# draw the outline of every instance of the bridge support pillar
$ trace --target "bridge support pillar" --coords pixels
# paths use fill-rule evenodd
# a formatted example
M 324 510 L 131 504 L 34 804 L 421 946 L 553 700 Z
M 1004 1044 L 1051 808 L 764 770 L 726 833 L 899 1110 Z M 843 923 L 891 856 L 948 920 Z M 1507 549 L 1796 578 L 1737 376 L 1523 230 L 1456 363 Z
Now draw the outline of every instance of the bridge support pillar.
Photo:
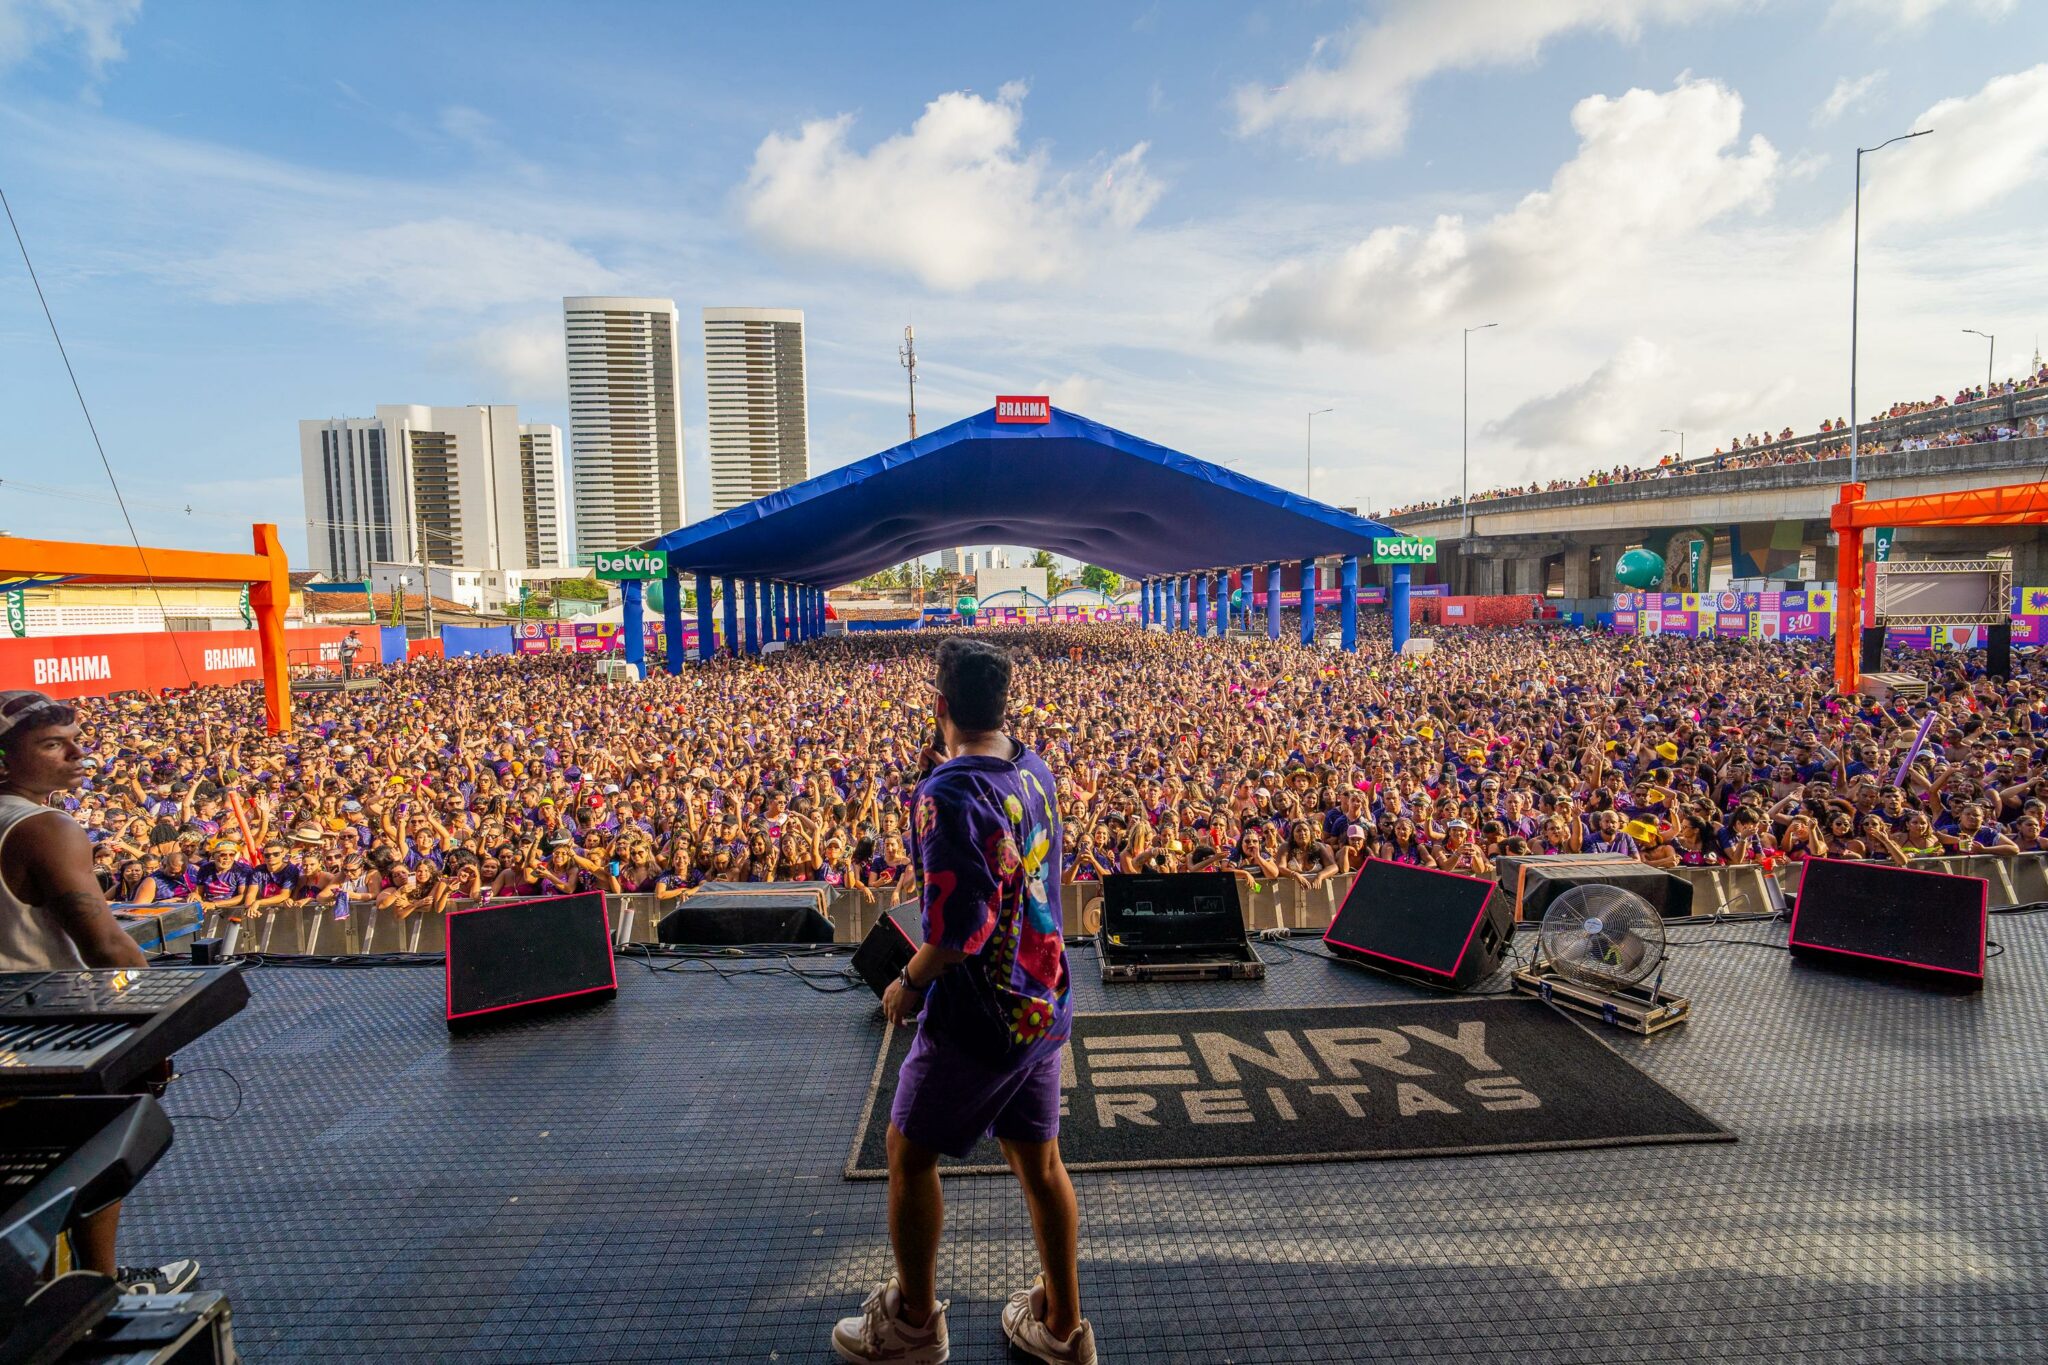
M 1541 595 L 1545 589 L 1545 561 L 1540 557 L 1529 555 L 1506 560 L 1507 591 L 1511 593 Z
M 1595 595 L 1592 582 L 1592 548 L 1585 546 L 1567 546 L 1563 559 L 1563 596 L 1567 599 L 1585 599 Z
M 1467 592 L 1471 595 L 1482 596 L 1501 595 L 1504 591 L 1504 565 L 1502 560 L 1493 556 L 1476 556 L 1469 560 Z

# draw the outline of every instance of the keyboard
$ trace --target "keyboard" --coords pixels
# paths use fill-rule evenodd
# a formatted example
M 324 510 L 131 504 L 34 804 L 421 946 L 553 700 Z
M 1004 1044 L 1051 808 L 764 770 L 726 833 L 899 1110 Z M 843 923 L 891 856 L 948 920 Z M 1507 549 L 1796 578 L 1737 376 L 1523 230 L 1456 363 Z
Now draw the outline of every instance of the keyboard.
M 0 1095 L 120 1093 L 184 1046 L 243 1009 L 249 991 L 239 963 L 219 966 L 0 974 Z

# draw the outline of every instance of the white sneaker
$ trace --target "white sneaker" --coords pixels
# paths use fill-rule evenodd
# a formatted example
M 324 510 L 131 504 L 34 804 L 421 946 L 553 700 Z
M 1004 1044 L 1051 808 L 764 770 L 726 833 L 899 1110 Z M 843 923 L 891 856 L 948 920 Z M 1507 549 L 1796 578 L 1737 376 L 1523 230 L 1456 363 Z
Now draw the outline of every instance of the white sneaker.
M 1003 1329 L 1013 1348 L 1050 1365 L 1097 1365 L 1098 1358 L 1091 1324 L 1083 1318 L 1072 1334 L 1063 1340 L 1054 1337 L 1044 1325 L 1045 1293 L 1043 1275 L 1035 1277 L 1031 1288 L 1013 1293 L 1001 1315 Z
M 862 1315 L 838 1320 L 832 1335 L 832 1344 L 841 1361 L 864 1365 L 869 1362 L 891 1362 L 900 1365 L 943 1365 L 950 1358 L 946 1320 L 947 1300 L 938 1301 L 929 1321 L 922 1327 L 914 1327 L 900 1318 L 901 1292 L 893 1275 L 864 1301 Z

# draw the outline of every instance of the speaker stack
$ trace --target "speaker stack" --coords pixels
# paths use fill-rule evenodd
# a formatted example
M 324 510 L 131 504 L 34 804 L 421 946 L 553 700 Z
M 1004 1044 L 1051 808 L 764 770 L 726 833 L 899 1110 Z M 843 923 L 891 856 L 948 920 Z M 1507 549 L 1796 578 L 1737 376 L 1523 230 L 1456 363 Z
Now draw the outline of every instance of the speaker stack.
M 1372 858 L 1362 868 L 1324 936 L 1325 949 L 1333 955 L 1402 979 L 1454 990 L 1466 989 L 1490 976 L 1498 966 L 1514 930 L 1508 907 L 1492 881 Z
M 1955 992 L 1973 992 L 1983 988 L 1988 936 L 1988 884 L 1984 879 L 1895 867 L 1887 863 L 1815 859 L 1804 862 L 1788 936 L 1790 951 L 1801 962 L 1885 976 Z
M 494 901 L 447 913 L 445 966 L 447 1022 L 451 1030 L 543 1009 L 607 1002 L 616 996 L 617 978 L 604 894 L 583 893 L 569 896 Z

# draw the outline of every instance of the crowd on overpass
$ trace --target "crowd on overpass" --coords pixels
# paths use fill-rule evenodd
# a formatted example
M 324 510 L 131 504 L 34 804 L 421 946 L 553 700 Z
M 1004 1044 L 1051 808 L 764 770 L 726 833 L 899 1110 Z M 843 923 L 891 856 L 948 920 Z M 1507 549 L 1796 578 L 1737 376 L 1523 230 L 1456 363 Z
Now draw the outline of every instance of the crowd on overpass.
M 1041 752 L 1058 778 L 1070 880 L 1143 869 L 1230 868 L 1256 883 L 1329 881 L 1374 856 L 1484 874 L 1503 852 L 1604 851 L 1678 865 L 1828 856 L 1906 861 L 1956 850 L 2041 851 L 2048 798 L 2048 673 L 2024 654 L 2019 679 L 1987 680 L 1975 660 L 1920 654 L 1894 664 L 1929 677 L 1932 701 L 1898 708 L 1833 700 L 1824 644 L 1619 638 L 1559 629 L 1446 630 L 1428 658 L 1395 658 L 1383 633 L 1352 655 L 1245 635 L 1222 641 L 1109 626 L 1046 626 L 982 633 L 1018 658 L 1008 729 Z M 765 659 L 725 660 L 629 686 L 607 685 L 577 656 L 412 661 L 384 671 L 384 691 L 306 696 L 295 733 L 266 737 L 259 692 L 224 687 L 78 703 L 86 750 L 79 787 L 61 798 L 91 837 L 110 898 L 127 903 L 195 899 L 245 918 L 290 901 L 433 913 L 456 899 L 618 889 L 683 900 L 707 881 L 820 880 L 893 900 L 917 885 L 907 817 L 929 733 L 930 652 L 947 631 L 818 639 Z M 1928 741 L 1906 761 L 1921 720 L 1933 714 Z
M 1552 492 L 1844 458 L 1850 454 L 1849 424 L 1844 418 L 1825 419 L 1813 433 L 1798 436 L 1788 425 L 1775 437 L 1766 431 L 1732 437 L 1709 456 L 1686 461 L 1676 452 L 1645 466 L 1616 466 L 1575 477 L 1497 487 L 1470 495 L 1473 503 Z M 1899 402 L 1872 418 L 1857 442 L 1861 453 L 1868 455 L 2048 436 L 2048 417 L 2031 416 L 2018 421 L 1963 421 L 1953 428 L 1884 438 L 1875 431 L 1878 423 L 2048 387 L 2048 364 L 2023 378 L 1960 390 L 1951 398 L 1939 394 L 1931 399 Z M 1460 507 L 1458 497 L 1408 504 L 1377 515 L 1392 517 Z

